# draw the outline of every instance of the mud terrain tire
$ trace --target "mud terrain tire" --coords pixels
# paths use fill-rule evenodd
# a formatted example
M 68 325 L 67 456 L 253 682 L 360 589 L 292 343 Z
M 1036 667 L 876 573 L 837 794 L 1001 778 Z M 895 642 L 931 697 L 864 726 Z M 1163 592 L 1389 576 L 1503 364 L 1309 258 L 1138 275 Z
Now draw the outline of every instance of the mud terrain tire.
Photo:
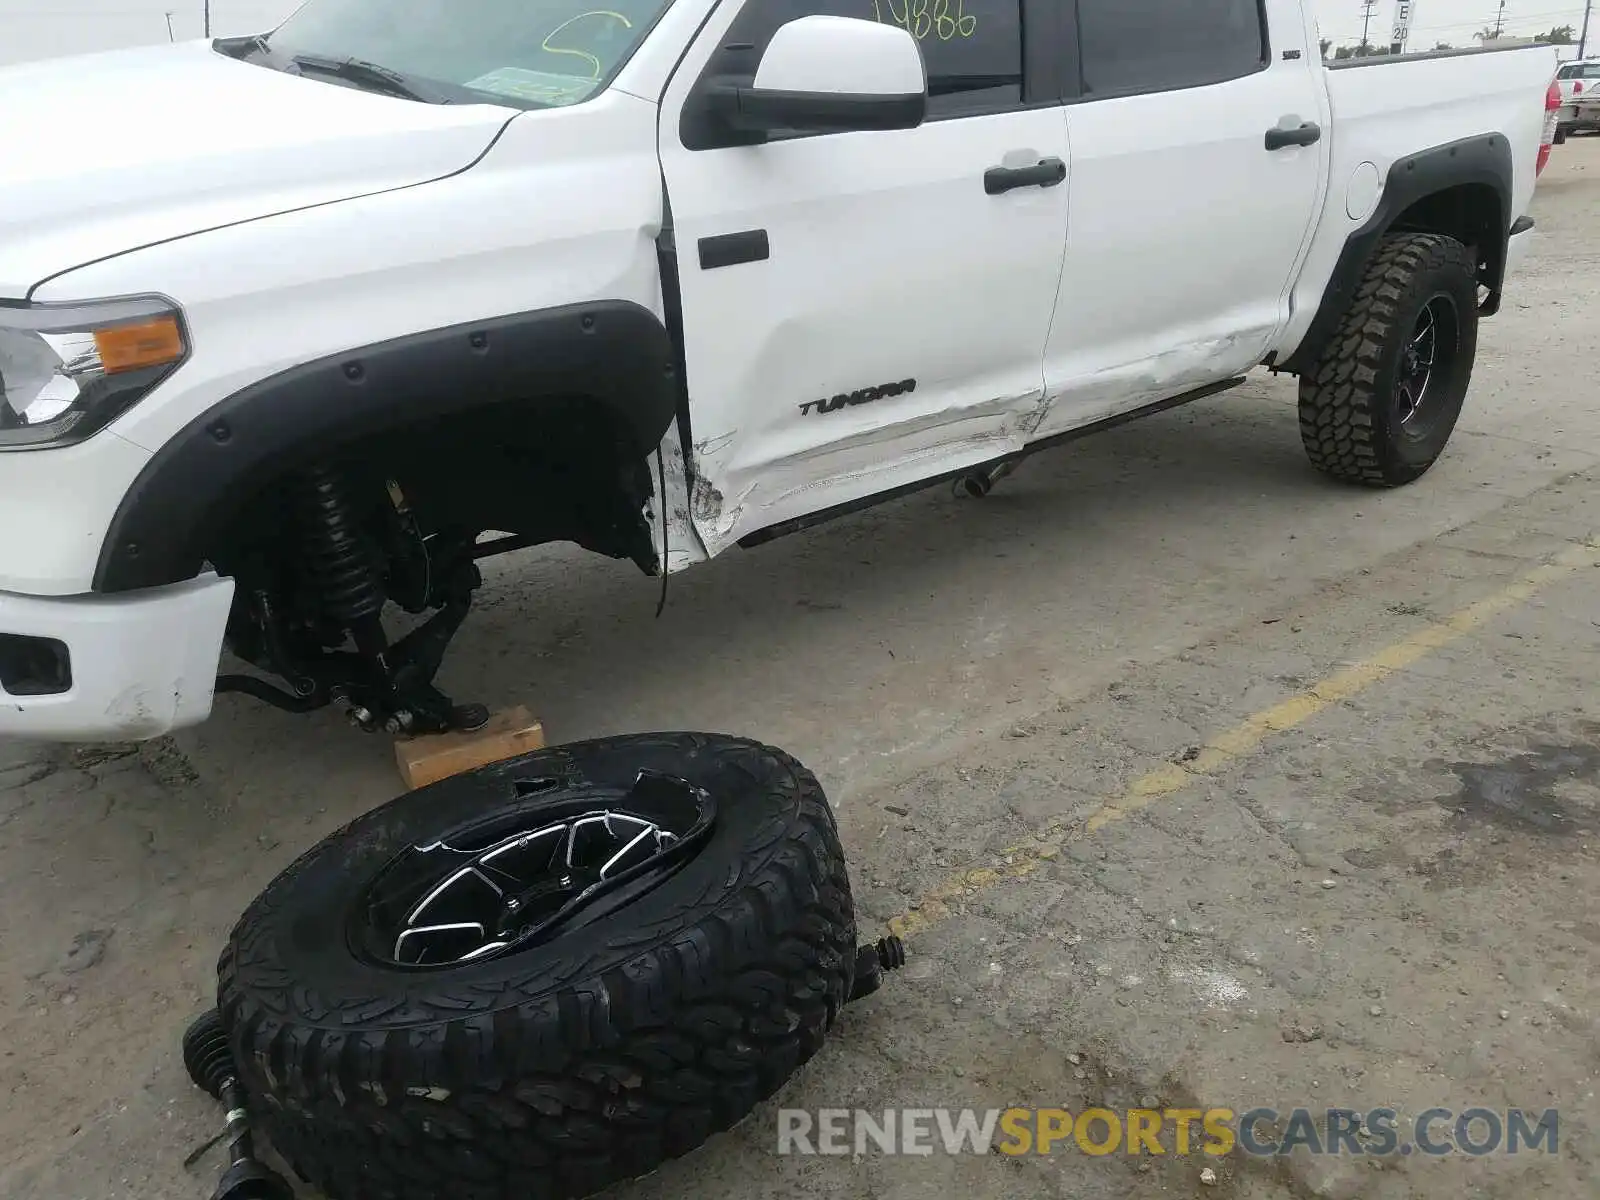
M 251 1105 L 271 1142 L 298 1174 L 335 1200 L 565 1200 L 647 1173 L 740 1120 L 816 1053 L 853 987 L 856 934 L 850 886 L 831 810 L 812 773 L 781 752 L 740 738 L 662 733 L 571 744 L 447 780 L 392 801 L 330 836 L 283 872 L 241 917 L 219 961 L 219 1008 Z M 707 838 L 680 868 L 641 898 L 531 947 L 475 962 L 408 968 L 370 958 L 349 930 L 374 879 L 401 854 L 484 820 L 484 814 L 569 800 L 603 788 L 624 792 L 643 768 L 705 788 L 718 806 Z
M 1425 474 L 1445 449 L 1462 410 L 1475 358 L 1478 319 L 1475 271 L 1471 253 L 1461 243 L 1442 234 L 1405 234 L 1386 237 L 1368 266 L 1348 311 L 1299 387 L 1299 416 L 1303 445 L 1314 467 L 1341 482 L 1384 488 L 1410 483 Z M 1406 351 L 1431 307 L 1453 314 L 1451 344 L 1435 343 L 1439 358 L 1413 416 L 1406 416 L 1396 398 L 1406 374 Z

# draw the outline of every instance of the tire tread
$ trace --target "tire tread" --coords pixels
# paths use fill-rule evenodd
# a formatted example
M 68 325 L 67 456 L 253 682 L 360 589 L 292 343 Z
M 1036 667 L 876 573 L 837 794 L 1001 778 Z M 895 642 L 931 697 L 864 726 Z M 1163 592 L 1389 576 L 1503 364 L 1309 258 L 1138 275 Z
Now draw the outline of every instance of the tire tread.
M 298 1174 L 334 1200 L 572 1200 L 650 1171 L 736 1123 L 818 1051 L 853 986 L 856 930 L 850 886 L 832 812 L 814 775 L 780 751 L 740 739 L 711 739 L 713 753 L 732 756 L 768 789 L 781 789 L 784 817 L 751 832 L 735 884 L 706 910 L 652 915 L 581 957 L 542 966 L 523 994 L 512 984 L 497 994 L 467 993 L 444 982 L 428 999 L 407 998 L 401 1026 L 380 996 L 337 1005 L 305 993 L 274 961 L 269 916 L 310 856 L 296 860 L 244 915 L 219 959 L 219 1005 L 244 1079 L 269 1139 Z M 601 959 L 615 963 L 597 975 L 588 965 Z
M 1384 451 L 1381 413 L 1388 400 L 1377 389 L 1384 356 L 1394 338 L 1405 333 L 1396 329 L 1402 306 L 1415 280 L 1431 270 L 1461 270 L 1471 279 L 1475 268 L 1467 248 L 1454 239 L 1438 233 L 1393 234 L 1380 244 L 1346 312 L 1312 370 L 1302 378 L 1299 391 L 1299 422 L 1304 448 L 1315 469 L 1338 481 L 1376 488 L 1389 488 L 1413 481 L 1428 468 L 1398 464 Z

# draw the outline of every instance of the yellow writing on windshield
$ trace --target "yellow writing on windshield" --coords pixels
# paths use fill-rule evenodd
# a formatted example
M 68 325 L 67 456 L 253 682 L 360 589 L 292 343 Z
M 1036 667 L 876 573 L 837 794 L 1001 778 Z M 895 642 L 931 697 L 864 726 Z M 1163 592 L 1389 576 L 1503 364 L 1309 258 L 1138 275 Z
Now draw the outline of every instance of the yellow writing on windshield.
M 568 55 L 580 58 L 588 64 L 590 72 L 589 79 L 598 81 L 602 74 L 602 64 L 597 57 L 586 51 L 567 47 L 553 46 L 550 42 L 559 34 L 577 22 L 594 17 L 610 18 L 621 23 L 626 28 L 633 28 L 632 22 L 622 14 L 611 10 L 591 10 L 577 15 L 564 22 L 544 38 L 540 48 L 551 54 Z
M 875 20 L 881 23 L 894 23 L 905 29 L 920 41 L 934 34 L 940 40 L 965 39 L 973 37 L 977 27 L 976 15 L 964 13 L 964 0 L 898 0 L 872 0 Z M 889 20 L 885 22 L 884 9 L 888 10 Z

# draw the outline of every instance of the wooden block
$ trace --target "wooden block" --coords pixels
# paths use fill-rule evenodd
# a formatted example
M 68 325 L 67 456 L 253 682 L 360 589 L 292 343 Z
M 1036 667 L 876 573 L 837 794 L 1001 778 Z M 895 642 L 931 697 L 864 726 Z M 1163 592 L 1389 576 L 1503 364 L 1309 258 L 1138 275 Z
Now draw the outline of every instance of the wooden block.
M 544 747 L 545 741 L 541 723 L 532 717 L 525 707 L 517 706 L 494 716 L 485 727 L 477 731 L 432 735 L 397 741 L 395 748 L 397 765 L 407 788 L 413 790 L 451 776 Z

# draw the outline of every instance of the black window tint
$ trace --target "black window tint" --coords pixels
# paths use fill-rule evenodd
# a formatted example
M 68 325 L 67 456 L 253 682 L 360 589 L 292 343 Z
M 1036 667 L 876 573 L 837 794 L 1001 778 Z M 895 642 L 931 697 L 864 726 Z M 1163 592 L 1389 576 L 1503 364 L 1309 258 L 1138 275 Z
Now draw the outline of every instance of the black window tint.
M 1262 68 L 1267 61 L 1265 28 L 1259 0 L 1078 0 L 1084 90 L 1090 94 L 1126 94 L 1200 86 L 1243 76 Z
M 1020 103 L 1022 96 L 1022 26 L 1020 0 L 755 0 L 736 21 L 727 41 L 748 40 L 763 48 L 779 26 L 804 16 L 819 14 L 869 19 L 906 28 L 919 42 L 927 69 L 932 113 Z M 753 16 L 760 29 L 744 25 Z

